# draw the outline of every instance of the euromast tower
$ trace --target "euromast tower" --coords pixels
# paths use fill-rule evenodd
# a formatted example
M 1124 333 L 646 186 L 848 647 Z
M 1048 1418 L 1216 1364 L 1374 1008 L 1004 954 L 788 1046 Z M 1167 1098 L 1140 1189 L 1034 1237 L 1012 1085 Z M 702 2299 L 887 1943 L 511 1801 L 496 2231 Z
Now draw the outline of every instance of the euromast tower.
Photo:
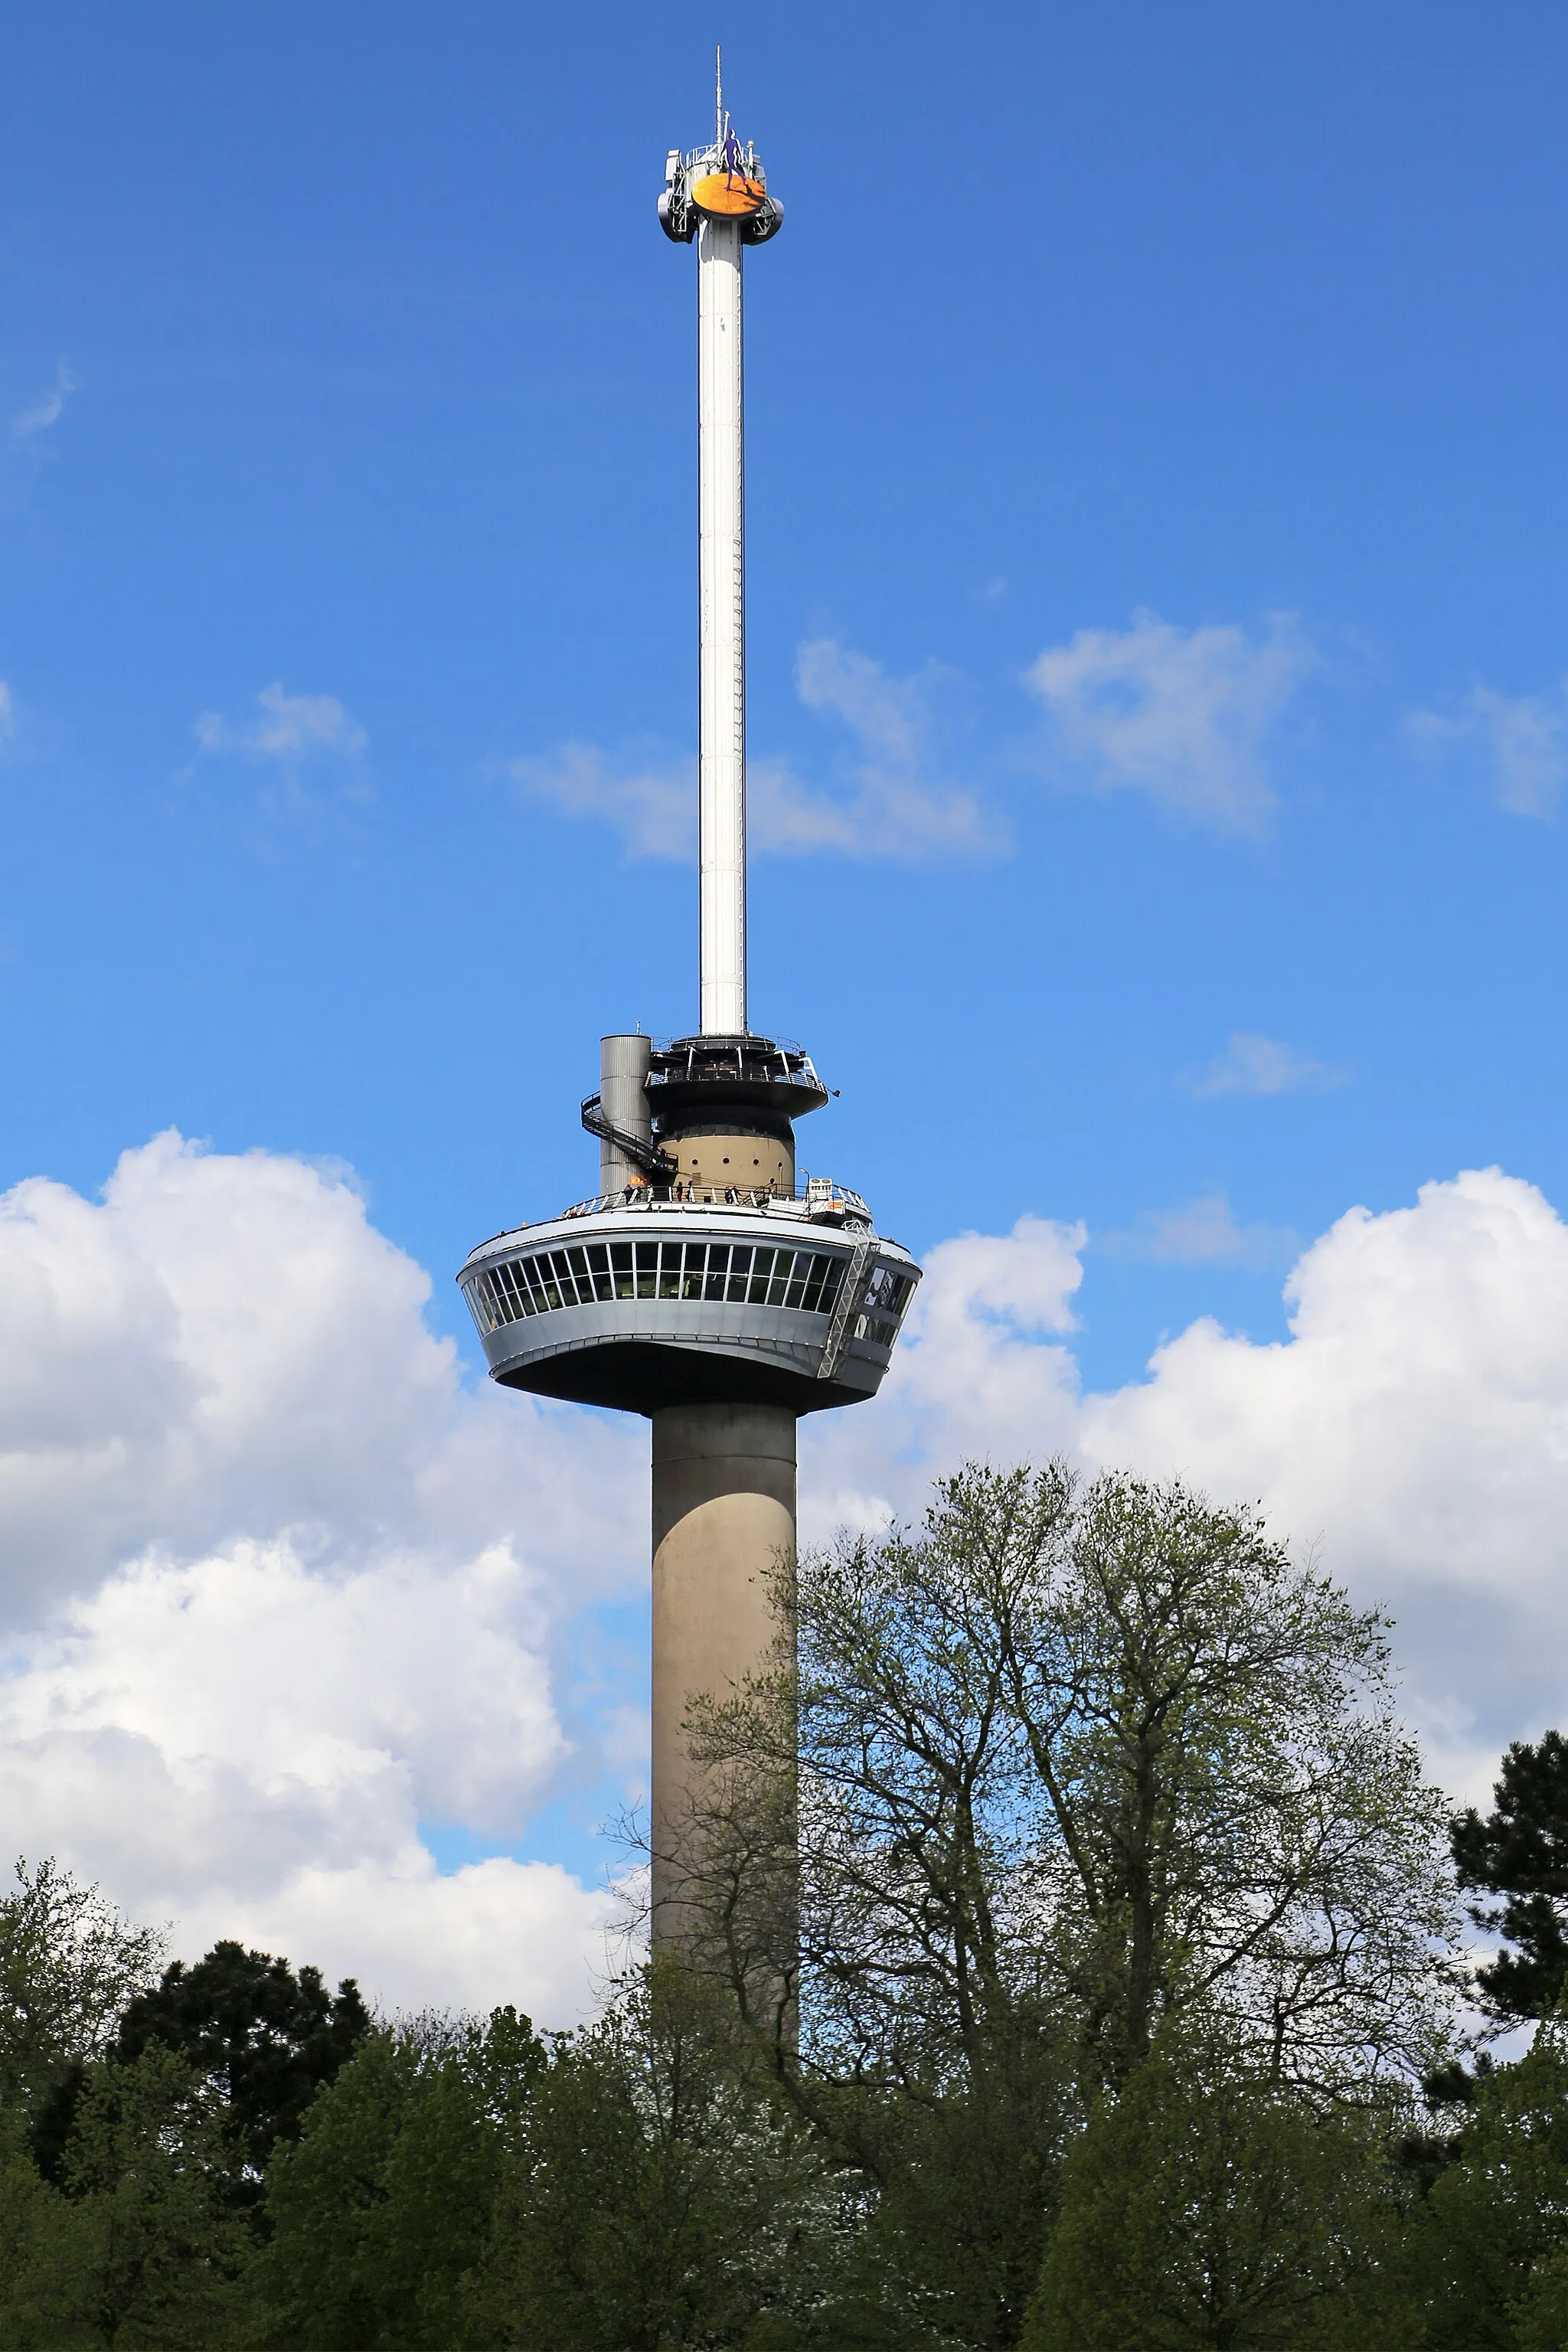
M 821 1177 L 797 1181 L 794 1123 L 829 1098 L 807 1053 L 749 1030 L 746 998 L 745 702 L 742 256 L 776 235 L 784 216 L 753 147 L 735 139 L 719 93 L 712 144 L 668 155 L 658 217 L 671 241 L 697 245 L 699 300 L 700 1028 L 661 1045 L 638 1032 L 603 1038 L 599 1090 L 582 1104 L 583 1125 L 600 1141 L 599 1192 L 554 1217 L 503 1233 L 472 1251 L 459 1275 L 494 1380 L 511 1388 L 642 1414 L 651 1421 L 653 1581 L 651 1833 L 655 1944 L 679 1942 L 679 1843 L 700 1783 L 681 1730 L 692 1697 L 722 1695 L 769 1662 L 775 1643 L 773 1571 L 795 1550 L 797 1419 L 876 1393 L 920 1272 L 908 1252 L 877 1232 L 862 1197 Z

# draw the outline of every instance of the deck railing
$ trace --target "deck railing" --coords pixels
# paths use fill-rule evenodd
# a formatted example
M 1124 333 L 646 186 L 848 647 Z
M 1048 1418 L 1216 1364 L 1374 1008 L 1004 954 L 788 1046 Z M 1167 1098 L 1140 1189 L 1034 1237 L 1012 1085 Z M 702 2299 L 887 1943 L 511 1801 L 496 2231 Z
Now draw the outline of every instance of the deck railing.
M 549 1218 L 518 1223 L 477 1246 L 482 1250 L 513 1234 L 541 1225 L 606 1213 L 720 1209 L 798 1217 L 869 1226 L 872 1216 L 861 1195 L 824 1178 L 805 1177 L 790 1193 L 773 1188 L 710 1187 L 677 1181 L 668 1184 L 637 1184 L 574 1203 Z

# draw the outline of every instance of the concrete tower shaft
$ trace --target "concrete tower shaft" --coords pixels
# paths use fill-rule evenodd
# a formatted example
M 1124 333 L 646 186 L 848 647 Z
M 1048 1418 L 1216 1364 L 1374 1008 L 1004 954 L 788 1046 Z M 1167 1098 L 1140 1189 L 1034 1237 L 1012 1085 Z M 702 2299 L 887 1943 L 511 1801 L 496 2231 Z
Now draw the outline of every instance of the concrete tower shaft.
M 650 1789 L 653 1937 L 658 1946 L 680 1942 L 689 1872 L 701 1862 L 693 1817 L 701 1805 L 703 1774 L 689 1752 L 684 1726 L 693 1701 L 704 1695 L 721 1697 L 777 1663 L 781 1628 L 775 1607 L 775 1576 L 793 1573 L 796 1537 L 797 1416 L 785 1406 L 713 1404 L 664 1407 L 652 1416 L 652 1744 Z
M 740 220 L 702 217 L 697 231 L 699 300 L 700 841 L 700 1027 L 703 1034 L 734 1036 L 746 1033 L 745 696 L 742 236 Z

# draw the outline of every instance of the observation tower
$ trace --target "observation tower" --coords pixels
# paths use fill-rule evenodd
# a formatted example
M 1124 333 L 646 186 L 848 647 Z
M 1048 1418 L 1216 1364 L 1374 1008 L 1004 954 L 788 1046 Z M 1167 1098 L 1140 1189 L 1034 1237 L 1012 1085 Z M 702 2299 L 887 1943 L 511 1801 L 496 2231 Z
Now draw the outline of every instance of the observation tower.
M 736 139 L 718 89 L 713 142 L 668 155 L 657 213 L 668 238 L 696 247 L 699 302 L 700 1028 L 662 1044 L 637 1031 L 602 1038 L 599 1088 L 582 1104 L 582 1124 L 599 1142 L 598 1192 L 552 1217 L 504 1232 L 471 1251 L 458 1277 L 478 1327 L 491 1377 L 507 1387 L 643 1415 L 651 1422 L 653 1575 L 651 1835 L 655 1943 L 679 1942 L 681 1837 L 701 1784 L 681 1729 L 693 1697 L 725 1695 L 774 1654 L 773 1570 L 795 1553 L 797 1420 L 804 1414 L 856 1402 L 877 1392 L 920 1272 L 908 1251 L 879 1232 L 860 1194 L 796 1168 L 795 1123 L 829 1099 L 810 1056 L 796 1045 L 752 1032 L 746 1003 L 745 693 L 742 347 L 742 257 L 777 234 L 784 217 L 753 146 Z

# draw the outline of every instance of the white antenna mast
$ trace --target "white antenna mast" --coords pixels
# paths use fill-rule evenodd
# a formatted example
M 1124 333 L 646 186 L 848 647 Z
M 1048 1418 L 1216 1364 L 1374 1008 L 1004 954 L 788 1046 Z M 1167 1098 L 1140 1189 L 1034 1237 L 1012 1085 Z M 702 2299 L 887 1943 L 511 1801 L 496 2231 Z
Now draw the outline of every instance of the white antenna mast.
M 670 150 L 658 214 L 665 234 L 676 243 L 696 243 L 699 266 L 700 811 L 700 1032 L 704 1036 L 743 1037 L 748 1034 L 746 987 L 745 671 L 742 347 L 742 274 L 744 247 L 771 239 L 783 222 L 783 205 L 769 195 L 759 158 L 733 136 L 723 100 L 721 47 L 715 44 L 715 135 L 712 148 L 686 155 Z
M 703 214 L 698 225 L 700 444 L 700 1032 L 742 1036 L 747 1033 L 746 970 L 745 671 L 742 353 L 742 218 Z M 716 50 L 716 186 L 729 186 L 721 56 Z

